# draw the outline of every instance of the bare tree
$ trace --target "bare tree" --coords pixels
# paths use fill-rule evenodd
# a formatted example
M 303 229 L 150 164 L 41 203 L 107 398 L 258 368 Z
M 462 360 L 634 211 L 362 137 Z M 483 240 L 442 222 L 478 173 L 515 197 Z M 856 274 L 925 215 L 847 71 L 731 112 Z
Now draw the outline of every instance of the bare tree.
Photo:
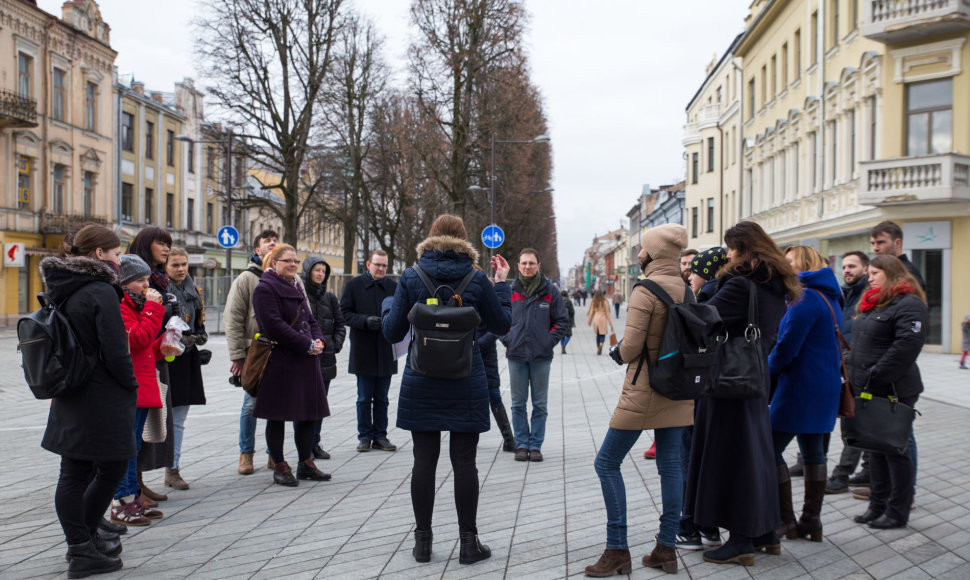
M 340 21 L 342 0 L 213 0 L 203 4 L 205 12 L 197 21 L 198 36 L 196 47 L 203 74 L 212 82 L 207 90 L 237 130 L 249 143 L 248 153 L 255 163 L 280 177 L 279 182 L 264 185 L 278 188 L 285 201 L 283 208 L 270 204 L 263 204 L 282 219 L 285 242 L 296 245 L 299 221 L 311 203 L 318 183 L 301 183 L 301 171 L 311 138 L 321 90 L 331 65 L 333 41 Z

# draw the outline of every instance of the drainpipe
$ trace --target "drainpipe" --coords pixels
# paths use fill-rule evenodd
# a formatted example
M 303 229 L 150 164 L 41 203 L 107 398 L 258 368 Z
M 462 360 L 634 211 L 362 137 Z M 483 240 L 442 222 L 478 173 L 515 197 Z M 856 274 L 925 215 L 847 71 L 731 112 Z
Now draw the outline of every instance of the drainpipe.
M 818 89 L 820 106 L 819 123 L 817 131 L 816 148 L 815 156 L 818 161 L 816 171 L 817 184 L 819 184 L 817 217 L 822 218 L 824 206 L 825 174 L 825 142 L 826 138 L 825 131 L 825 114 L 826 110 L 825 91 L 825 6 L 826 2 L 819 2 L 818 6 L 817 49 L 817 61 Z M 837 40 L 837 31 L 833 32 Z M 833 173 L 833 185 L 835 178 Z M 834 141 L 836 136 L 832 135 Z M 837 166 L 833 162 L 833 167 Z
M 739 106 L 739 123 L 735 138 L 738 142 L 738 157 L 740 160 L 737 164 L 739 173 L 737 197 L 737 217 L 739 222 L 742 216 L 744 183 L 744 128 L 744 93 L 743 89 L 745 85 L 743 75 L 743 70 L 737 63 L 736 58 L 732 55 L 732 65 L 737 73 L 738 83 L 737 91 Z M 721 241 L 723 241 L 724 228 L 723 207 L 722 205 L 721 218 Z

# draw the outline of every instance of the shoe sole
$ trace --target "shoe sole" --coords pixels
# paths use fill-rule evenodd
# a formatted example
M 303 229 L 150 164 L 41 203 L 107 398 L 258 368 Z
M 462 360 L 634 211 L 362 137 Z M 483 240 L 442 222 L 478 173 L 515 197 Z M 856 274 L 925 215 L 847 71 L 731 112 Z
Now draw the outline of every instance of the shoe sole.
M 139 522 L 126 522 L 112 519 L 111 522 L 112 523 L 129 526 L 142 527 L 149 526 L 151 522 L 147 521 L 143 523 Z
M 708 540 L 702 537 L 702 545 L 705 547 L 719 547 L 723 544 L 723 540 Z
M 112 565 L 111 567 L 100 569 L 96 571 L 87 571 L 83 573 L 76 573 L 68 572 L 68 579 L 78 579 L 87 577 L 91 575 L 98 574 L 114 572 L 123 569 L 123 562 L 119 561 L 116 565 Z
M 742 554 L 737 556 L 723 560 L 716 560 L 703 555 L 703 560 L 711 563 L 724 564 L 735 563 L 744 566 L 754 566 L 754 554 Z
M 847 483 L 848 487 L 870 487 L 870 483 L 869 482 L 861 483 L 856 483 L 851 482 Z
M 675 548 L 692 551 L 702 550 L 706 546 L 691 544 L 687 545 L 677 544 Z
M 831 494 L 829 495 L 848 493 L 849 491 L 848 487 L 842 488 L 834 488 L 836 489 L 826 487 L 824 491 L 825 494 Z

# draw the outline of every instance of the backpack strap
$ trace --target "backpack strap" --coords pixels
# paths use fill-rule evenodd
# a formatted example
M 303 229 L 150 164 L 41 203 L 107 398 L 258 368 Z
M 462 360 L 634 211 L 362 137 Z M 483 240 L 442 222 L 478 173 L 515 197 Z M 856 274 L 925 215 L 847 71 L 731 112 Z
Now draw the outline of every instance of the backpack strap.
M 428 291 L 431 297 L 435 297 L 436 289 L 433 284 L 431 280 L 427 275 L 420 267 L 419 265 L 415 264 L 412 269 L 413 269 L 423 283 L 425 287 Z
M 432 281 L 420 267 L 416 263 L 412 268 L 421 280 L 432 298 L 436 298 L 438 289 L 445 288 L 453 291 L 453 295 L 449 300 L 450 304 L 456 296 L 460 300 L 461 295 L 467 288 L 477 272 L 473 267 L 470 272 L 464 277 L 456 288 L 453 288 L 449 285 L 443 284 L 439 286 L 435 287 Z

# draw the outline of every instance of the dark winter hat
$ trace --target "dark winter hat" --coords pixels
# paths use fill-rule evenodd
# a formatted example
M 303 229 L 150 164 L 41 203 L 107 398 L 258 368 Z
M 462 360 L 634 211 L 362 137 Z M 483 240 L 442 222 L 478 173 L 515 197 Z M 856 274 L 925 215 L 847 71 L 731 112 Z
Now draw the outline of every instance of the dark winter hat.
M 723 247 L 714 247 L 700 252 L 691 262 L 689 268 L 690 272 L 697 275 L 707 281 L 712 280 L 720 269 L 728 262 L 726 252 Z
M 125 254 L 120 257 L 121 264 L 119 277 L 121 285 L 125 285 L 135 280 L 151 274 L 151 269 L 143 259 L 137 255 L 133 254 Z

